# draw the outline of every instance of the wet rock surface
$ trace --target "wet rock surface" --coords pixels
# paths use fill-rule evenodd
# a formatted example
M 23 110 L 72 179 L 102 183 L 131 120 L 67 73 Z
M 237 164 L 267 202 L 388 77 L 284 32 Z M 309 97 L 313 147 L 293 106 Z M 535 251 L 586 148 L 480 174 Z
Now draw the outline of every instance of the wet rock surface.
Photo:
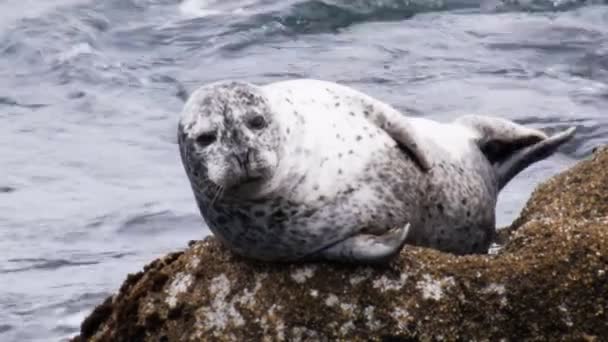
M 97 307 L 83 323 L 80 335 L 73 341 L 178 341 L 201 340 L 211 341 L 384 340 L 390 341 L 465 340 L 575 340 L 600 341 L 608 337 L 608 148 L 603 148 L 571 169 L 547 181 L 536 189 L 520 217 L 504 233 L 505 244 L 498 254 L 460 257 L 428 249 L 408 246 L 389 265 L 369 267 L 325 263 L 295 264 L 268 264 L 246 260 L 232 254 L 211 237 L 193 243 L 184 251 L 170 254 L 149 264 L 142 272 L 128 276 L 118 293 Z

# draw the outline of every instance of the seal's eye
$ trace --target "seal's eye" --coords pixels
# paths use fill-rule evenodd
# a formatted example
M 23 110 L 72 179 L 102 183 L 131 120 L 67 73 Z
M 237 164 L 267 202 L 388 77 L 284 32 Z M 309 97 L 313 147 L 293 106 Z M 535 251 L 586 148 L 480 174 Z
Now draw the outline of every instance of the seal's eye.
M 266 122 L 265 118 L 261 115 L 257 115 L 248 120 L 248 126 L 252 129 L 258 129 L 258 130 L 263 128 L 266 126 Z
M 196 138 L 196 141 L 200 146 L 205 147 L 211 145 L 217 138 L 217 134 L 214 132 L 208 132 L 200 135 Z

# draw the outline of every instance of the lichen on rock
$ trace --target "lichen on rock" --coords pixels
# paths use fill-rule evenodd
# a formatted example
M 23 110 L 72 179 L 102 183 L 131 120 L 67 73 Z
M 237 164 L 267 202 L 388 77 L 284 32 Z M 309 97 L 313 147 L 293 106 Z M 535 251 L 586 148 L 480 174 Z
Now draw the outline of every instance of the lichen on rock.
M 390 264 L 375 267 L 328 263 L 302 264 L 272 264 L 243 259 L 224 248 L 212 237 L 192 243 L 185 251 L 170 254 L 149 264 L 142 272 L 129 276 L 118 292 L 97 307 L 82 324 L 81 333 L 73 341 L 317 341 L 343 340 L 354 341 L 383 340 L 424 341 L 439 340 L 576 340 L 599 341 L 608 337 L 608 148 L 603 148 L 586 161 L 538 186 L 518 220 L 502 232 L 504 245 L 497 254 L 458 256 L 408 245 Z

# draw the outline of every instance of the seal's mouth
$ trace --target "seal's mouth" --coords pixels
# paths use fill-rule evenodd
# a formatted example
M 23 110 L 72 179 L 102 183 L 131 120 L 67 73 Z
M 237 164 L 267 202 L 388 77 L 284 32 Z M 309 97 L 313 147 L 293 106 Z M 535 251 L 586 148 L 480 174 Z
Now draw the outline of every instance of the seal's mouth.
M 262 185 L 260 184 L 264 181 L 264 177 L 260 176 L 246 176 L 241 179 L 237 182 L 229 187 L 228 188 L 231 192 L 239 193 L 243 191 L 248 191 L 252 190 L 257 186 Z
M 263 177 L 261 176 L 251 176 L 253 177 L 248 177 L 241 182 L 240 184 L 242 185 L 251 184 L 263 181 Z

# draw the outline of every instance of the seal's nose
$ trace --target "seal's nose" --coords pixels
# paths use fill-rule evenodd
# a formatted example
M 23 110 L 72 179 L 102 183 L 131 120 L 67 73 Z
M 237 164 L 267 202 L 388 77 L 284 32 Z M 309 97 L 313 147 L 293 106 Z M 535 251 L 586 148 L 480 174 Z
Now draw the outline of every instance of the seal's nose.
M 252 160 L 252 154 L 253 152 L 251 148 L 246 149 L 248 150 L 238 153 L 234 153 L 233 156 L 237 162 L 240 168 L 246 172 L 244 173 L 246 173 L 248 177 L 250 173 L 249 167 Z
M 240 168 L 244 168 L 246 159 L 245 160 L 244 155 L 240 154 L 238 154 L 234 153 L 232 156 L 237 162 L 237 163 Z
M 253 155 L 253 150 L 250 148 L 248 148 L 246 154 L 246 158 L 245 163 L 249 165 L 252 161 Z

